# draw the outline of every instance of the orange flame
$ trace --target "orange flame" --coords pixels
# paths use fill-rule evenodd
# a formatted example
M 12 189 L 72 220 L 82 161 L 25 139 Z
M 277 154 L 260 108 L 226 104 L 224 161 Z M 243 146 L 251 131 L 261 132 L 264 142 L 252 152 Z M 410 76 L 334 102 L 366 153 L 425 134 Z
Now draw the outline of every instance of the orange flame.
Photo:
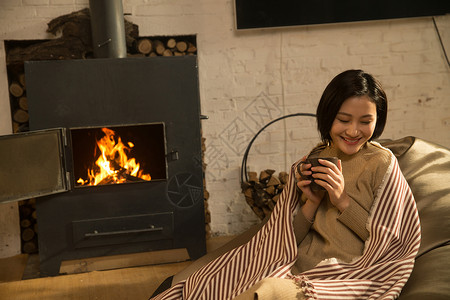
M 127 152 L 129 153 L 134 146 L 132 142 L 128 142 L 128 147 L 123 144 L 120 136 L 118 137 L 116 143 L 115 133 L 113 130 L 106 128 L 102 128 L 102 130 L 106 135 L 97 141 L 97 145 L 100 150 L 101 154 L 96 161 L 94 166 L 88 170 L 88 180 L 78 179 L 77 183 L 81 185 L 92 185 L 113 184 L 142 180 L 150 181 L 151 177 L 150 174 L 144 174 L 143 170 L 140 170 L 140 164 L 136 162 L 135 158 L 128 159 Z

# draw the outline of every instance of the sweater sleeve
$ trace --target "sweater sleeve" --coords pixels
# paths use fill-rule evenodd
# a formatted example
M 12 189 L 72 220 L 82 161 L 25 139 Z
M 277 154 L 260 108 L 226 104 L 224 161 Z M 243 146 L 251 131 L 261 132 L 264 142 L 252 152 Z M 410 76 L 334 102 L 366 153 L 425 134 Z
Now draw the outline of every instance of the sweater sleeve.
M 297 210 L 297 213 L 295 217 L 293 222 L 294 232 L 296 239 L 297 245 L 299 245 L 303 240 L 309 231 L 313 223 L 310 222 L 304 215 L 301 210 L 301 206 L 299 206 Z
M 360 237 L 363 242 L 369 237 L 369 233 L 366 228 L 366 224 L 369 217 L 369 212 L 367 211 L 357 202 L 351 198 L 350 203 L 348 207 L 339 215 L 338 220 L 348 227 Z
M 294 180 L 290 180 L 288 184 L 295 184 L 296 192 L 296 196 L 300 198 L 299 204 L 296 211 L 296 215 L 294 217 L 293 224 L 294 232 L 296 240 L 298 246 L 305 237 L 309 231 L 313 223 L 308 220 L 301 211 L 301 207 L 307 200 L 305 196 L 302 192 L 298 187 L 296 183 L 295 179 Z M 295 178 L 296 168 L 296 167 L 299 162 L 298 160 L 291 168 L 291 173 L 289 174 Z

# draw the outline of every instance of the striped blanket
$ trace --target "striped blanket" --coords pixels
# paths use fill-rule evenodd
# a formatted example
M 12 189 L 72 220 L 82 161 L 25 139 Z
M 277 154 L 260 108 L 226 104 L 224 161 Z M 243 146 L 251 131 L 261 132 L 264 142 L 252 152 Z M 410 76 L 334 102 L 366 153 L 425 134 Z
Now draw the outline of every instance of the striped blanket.
M 393 299 L 397 298 L 410 275 L 420 243 L 420 226 L 418 214 L 412 193 L 399 167 L 397 160 L 394 156 L 390 165 L 372 209 L 368 224 L 370 236 L 366 243 L 362 256 L 349 263 L 343 263 L 331 258 L 321 262 L 315 268 L 296 276 L 292 275 L 290 270 L 297 258 L 297 247 L 293 227 L 293 217 L 298 205 L 298 197 L 295 186 L 293 171 L 290 172 L 289 184 L 285 187 L 269 220 L 249 242 L 224 254 L 203 267 L 189 277 L 153 299 L 232 299 L 259 281 L 267 277 L 287 278 L 296 281 L 307 299 Z

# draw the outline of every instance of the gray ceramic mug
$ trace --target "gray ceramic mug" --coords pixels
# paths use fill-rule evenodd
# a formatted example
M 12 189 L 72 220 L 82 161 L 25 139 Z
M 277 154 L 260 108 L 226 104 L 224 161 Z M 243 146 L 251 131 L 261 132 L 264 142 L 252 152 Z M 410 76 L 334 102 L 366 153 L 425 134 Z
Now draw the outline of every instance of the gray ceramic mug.
M 310 188 L 314 191 L 318 191 L 325 190 L 323 187 L 317 184 L 312 176 L 312 174 L 307 176 L 302 175 L 301 170 L 301 165 L 306 164 L 311 164 L 311 167 L 322 166 L 324 166 L 318 162 L 319 159 L 326 160 L 332 162 L 336 165 L 337 165 L 339 159 L 336 157 L 318 157 L 316 158 L 307 158 L 304 162 L 300 162 L 297 166 L 297 170 L 303 180 L 311 180 Z M 315 173 L 317 172 L 313 172 L 313 174 Z

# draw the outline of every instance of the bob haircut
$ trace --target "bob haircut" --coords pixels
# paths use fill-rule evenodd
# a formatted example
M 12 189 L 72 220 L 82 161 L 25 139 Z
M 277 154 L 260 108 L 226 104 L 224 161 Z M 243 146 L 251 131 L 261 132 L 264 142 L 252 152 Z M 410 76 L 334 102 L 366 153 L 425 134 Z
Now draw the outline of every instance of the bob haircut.
M 380 83 L 371 75 L 361 70 L 348 70 L 339 74 L 328 84 L 323 93 L 316 111 L 317 125 L 322 141 L 326 144 L 330 144 L 331 140 L 330 131 L 333 123 L 340 108 L 344 101 L 352 97 L 368 96 L 372 102 L 376 104 L 377 119 L 375 128 L 372 136 L 368 141 L 378 138 L 382 133 L 386 124 L 387 114 L 387 97 Z

